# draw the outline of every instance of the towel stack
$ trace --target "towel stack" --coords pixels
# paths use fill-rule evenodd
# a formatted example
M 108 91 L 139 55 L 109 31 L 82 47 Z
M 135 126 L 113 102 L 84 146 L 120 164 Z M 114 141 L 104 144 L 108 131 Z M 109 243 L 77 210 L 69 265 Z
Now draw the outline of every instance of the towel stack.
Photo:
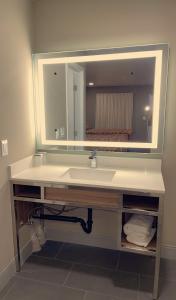
M 31 236 L 32 248 L 32 252 L 37 252 L 41 250 L 41 246 L 43 246 L 44 245 L 46 241 L 45 237 L 45 233 L 40 222 L 39 222 L 35 220 L 33 220 L 31 226 L 30 224 L 31 232 Z
M 156 231 L 156 228 L 152 228 L 153 223 L 154 219 L 153 216 L 149 216 L 133 214 L 131 217 L 128 221 L 123 227 L 124 232 L 126 235 L 126 237 L 127 241 L 136 245 L 144 247 L 147 247 L 150 242 L 153 238 Z

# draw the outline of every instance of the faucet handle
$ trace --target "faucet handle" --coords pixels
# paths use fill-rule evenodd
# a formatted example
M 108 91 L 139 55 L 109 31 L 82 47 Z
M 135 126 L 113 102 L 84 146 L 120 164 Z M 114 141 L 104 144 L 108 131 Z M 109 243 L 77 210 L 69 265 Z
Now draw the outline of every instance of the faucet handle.
M 92 156 L 95 157 L 97 153 L 96 149 L 92 150 Z
M 92 150 L 94 151 L 91 151 L 91 155 L 89 157 L 91 163 L 90 164 L 91 169 L 92 168 L 96 168 L 97 164 L 96 154 L 96 150 Z
M 90 154 L 89 159 L 92 159 L 96 157 L 96 150 L 94 150 L 96 149 L 92 150 Z

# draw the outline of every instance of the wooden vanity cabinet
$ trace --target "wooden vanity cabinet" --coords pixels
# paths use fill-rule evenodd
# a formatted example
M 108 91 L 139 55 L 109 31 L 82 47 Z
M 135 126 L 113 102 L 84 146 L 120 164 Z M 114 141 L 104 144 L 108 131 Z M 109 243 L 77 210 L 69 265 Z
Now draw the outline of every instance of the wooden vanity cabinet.
M 116 190 L 99 188 L 74 186 L 65 186 L 59 185 L 56 187 L 49 186 L 14 184 L 13 187 L 13 195 L 15 199 L 19 226 L 21 226 L 27 222 L 27 217 L 31 210 L 35 208 L 37 202 L 45 204 L 46 203 L 72 206 L 108 210 L 116 210 L 120 215 L 120 224 L 119 228 L 120 242 L 119 246 L 123 251 L 138 252 L 144 254 L 155 255 L 157 247 L 157 233 L 147 248 L 136 246 L 127 242 L 125 235 L 123 232 L 123 225 L 132 214 L 140 214 L 151 215 L 155 217 L 156 227 L 158 227 L 159 205 L 159 197 L 155 197 L 139 194 L 141 195 L 124 194 Z
M 151 195 L 147 195 L 143 193 L 125 193 L 114 189 L 74 186 L 53 185 L 37 184 L 28 185 L 21 183 L 14 183 L 12 186 L 12 196 L 14 203 L 16 214 L 17 242 L 18 247 L 17 248 L 18 255 L 17 270 L 20 270 L 20 253 L 18 229 L 28 221 L 29 213 L 38 206 L 45 205 L 45 203 L 66 206 L 89 208 L 102 210 L 117 211 L 119 217 L 119 221 L 117 225 L 119 230 L 119 234 L 117 250 L 147 255 L 156 257 L 153 298 L 156 299 L 158 294 L 158 285 L 160 256 L 160 245 L 162 210 L 162 197 Z M 124 233 L 123 232 L 123 225 L 132 214 L 141 214 L 154 216 L 155 224 L 157 230 L 152 242 L 146 248 L 137 246 L 128 242 Z
M 65 205 L 73 205 L 81 207 L 86 207 L 104 209 L 111 209 L 116 210 L 121 208 L 122 202 L 122 195 L 116 191 L 112 190 L 103 189 L 97 188 L 86 188 L 80 187 L 70 186 L 66 188 L 58 188 L 46 187 L 44 191 L 44 198 L 47 200 L 59 201 L 65 202 Z

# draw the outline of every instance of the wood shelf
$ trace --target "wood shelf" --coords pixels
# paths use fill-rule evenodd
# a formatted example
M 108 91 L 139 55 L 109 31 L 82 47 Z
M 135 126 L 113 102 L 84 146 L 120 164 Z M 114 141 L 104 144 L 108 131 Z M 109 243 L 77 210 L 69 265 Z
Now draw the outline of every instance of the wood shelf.
M 141 209 L 137 208 L 123 208 L 122 211 L 123 213 L 136 214 L 149 215 L 154 216 L 158 216 L 159 214 L 159 212 L 146 210 L 139 208 Z
M 81 188 L 74 188 L 72 187 L 67 189 L 63 188 L 52 188 L 46 187 L 45 190 L 45 199 L 50 200 L 61 201 L 65 202 L 65 205 L 71 205 L 83 207 L 99 208 L 106 209 L 111 209 L 116 210 L 120 208 L 121 204 L 121 195 L 116 192 L 117 191 L 108 190 Z
M 124 211 L 131 213 L 138 213 L 145 214 L 156 215 L 157 216 L 159 212 L 159 199 L 156 197 L 140 196 L 128 195 L 124 195 L 123 200 L 123 211 L 126 212 Z
M 14 196 L 16 197 L 29 198 L 40 199 L 41 197 L 40 187 L 38 186 L 33 186 L 23 185 L 15 184 L 14 187 Z
M 126 240 L 126 237 L 123 233 L 121 239 L 121 244 L 122 250 L 130 252 L 139 253 L 147 255 L 152 255 L 153 257 L 156 253 L 157 241 L 156 234 L 148 246 L 146 247 L 137 246 L 137 245 L 130 243 Z

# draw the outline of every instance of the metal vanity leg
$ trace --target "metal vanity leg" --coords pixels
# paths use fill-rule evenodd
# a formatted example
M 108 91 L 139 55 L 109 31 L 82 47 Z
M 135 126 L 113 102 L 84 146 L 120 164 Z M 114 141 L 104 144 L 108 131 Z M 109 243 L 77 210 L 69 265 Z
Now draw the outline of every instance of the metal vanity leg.
M 153 295 L 153 299 L 156 300 L 158 298 L 159 290 L 159 282 L 160 266 L 160 253 L 158 253 L 155 259 L 155 271 L 154 280 Z
M 18 208 L 14 207 L 15 215 L 15 221 L 16 231 L 15 229 L 16 233 L 15 231 L 16 238 L 15 245 L 15 254 L 16 268 L 16 272 L 20 272 L 21 270 L 21 263 L 20 248 L 19 230 L 17 222 L 17 209 Z
M 40 223 L 42 227 L 42 228 L 45 236 L 45 220 L 43 219 L 44 220 L 40 219 Z M 44 194 L 44 188 L 45 187 L 41 186 L 41 198 L 44 202 L 45 195 Z M 43 214 L 43 216 L 45 212 L 44 205 L 41 209 L 41 214 Z
M 159 202 L 159 213 L 158 218 L 157 235 L 157 245 L 156 249 L 155 266 L 154 281 L 153 294 L 153 298 L 154 300 L 158 298 L 159 290 L 159 285 L 160 267 L 160 261 L 161 243 L 161 236 L 162 218 L 163 205 L 163 201 L 162 197 L 160 197 Z
M 13 197 L 13 184 L 10 184 L 11 202 L 12 221 L 13 227 L 13 235 L 14 249 L 14 253 L 16 265 L 16 271 L 19 272 L 20 272 L 21 268 L 20 248 L 19 234 L 19 230 L 17 222 L 17 210 L 15 205 L 15 201 Z

